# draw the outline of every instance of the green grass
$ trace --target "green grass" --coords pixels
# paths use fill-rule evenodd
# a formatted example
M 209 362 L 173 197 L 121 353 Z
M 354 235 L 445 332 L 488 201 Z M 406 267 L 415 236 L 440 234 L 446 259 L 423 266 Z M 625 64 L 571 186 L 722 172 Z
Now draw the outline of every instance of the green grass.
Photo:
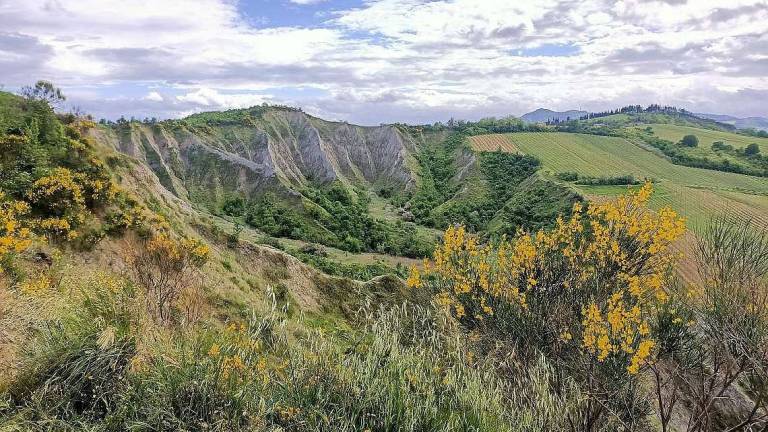
M 745 218 L 768 223 L 768 179 L 731 173 L 675 165 L 657 154 L 646 150 L 623 138 L 564 133 L 514 133 L 507 136 L 523 152 L 538 157 L 542 162 L 545 172 L 557 173 L 570 171 L 590 176 L 631 174 L 637 178 L 653 178 L 656 182 L 656 193 L 651 203 L 652 207 L 670 206 L 689 219 L 690 225 L 698 225 L 719 212 L 734 212 Z M 586 195 L 616 195 L 627 190 L 625 186 L 573 186 Z
M 696 135 L 699 139 L 699 148 L 706 149 L 711 152 L 711 146 L 713 142 L 720 141 L 731 145 L 735 148 L 743 148 L 752 143 L 756 143 L 762 147 L 768 149 L 768 138 L 754 137 L 727 132 L 667 124 L 652 124 L 651 126 L 654 133 L 658 137 L 676 143 L 680 141 L 685 135 Z

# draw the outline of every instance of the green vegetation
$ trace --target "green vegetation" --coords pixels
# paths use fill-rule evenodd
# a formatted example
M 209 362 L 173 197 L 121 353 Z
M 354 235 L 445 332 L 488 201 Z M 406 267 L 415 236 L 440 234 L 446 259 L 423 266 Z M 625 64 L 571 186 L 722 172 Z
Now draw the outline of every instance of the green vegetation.
M 680 145 L 687 147 L 697 147 L 699 143 L 699 142 L 698 138 L 694 135 L 686 135 L 680 140 Z
M 570 217 L 574 203 L 583 201 L 582 197 L 572 190 L 548 180 L 535 176 L 520 185 L 489 225 L 490 232 L 496 234 L 514 235 L 521 229 L 531 232 L 535 232 L 544 228 L 552 228 L 558 216 Z
M 59 242 L 69 242 L 76 247 L 85 249 L 94 247 L 106 234 L 119 235 L 129 228 L 141 228 L 149 216 L 135 199 L 122 191 L 114 182 L 110 170 L 103 162 L 93 142 L 84 135 L 95 125 L 91 120 L 67 115 L 57 116 L 49 105 L 64 99 L 60 90 L 41 80 L 34 87 L 25 88 L 26 99 L 0 91 L 0 201 L 24 212 L 23 229 Z M 6 231 L 15 231 L 16 223 L 2 227 Z
M 736 148 L 743 148 L 751 143 L 768 144 L 768 139 L 752 137 L 727 131 L 688 126 L 669 124 L 649 124 L 654 134 L 658 137 L 665 140 L 677 143 L 686 135 L 692 134 L 697 136 L 700 141 L 701 147 L 708 147 L 713 143 L 719 141 L 732 145 Z
M 466 148 L 466 135 L 455 133 L 450 135 L 441 143 L 424 145 L 417 157 L 420 169 L 420 181 L 418 189 L 410 201 L 410 208 L 418 222 L 428 226 L 437 226 L 431 218 L 431 213 L 434 208 L 450 199 L 458 189 L 453 179 L 456 174 L 455 160 L 458 152 Z
M 274 237 L 285 237 L 318 243 L 352 252 L 360 252 L 369 251 L 417 258 L 427 256 L 434 246 L 433 240 L 420 233 L 414 224 L 401 221 L 395 222 L 377 219 L 371 216 L 368 209 L 369 199 L 367 193 L 361 190 L 352 190 L 339 182 L 326 187 L 305 188 L 302 193 L 305 199 L 301 205 L 292 205 L 288 202 L 268 193 L 252 202 L 247 202 L 244 198 L 237 196 L 225 200 L 222 210 L 225 214 L 238 218 L 242 217 L 246 223 Z
M 723 212 L 733 212 L 746 219 L 765 224 L 768 211 L 768 179 L 712 170 L 706 170 L 677 165 L 657 154 L 622 138 L 562 133 L 517 133 L 506 135 L 522 152 L 537 157 L 542 161 L 543 171 L 553 173 L 575 173 L 579 176 L 597 177 L 604 176 L 608 177 L 630 175 L 637 179 L 647 178 L 654 179 L 657 192 L 651 200 L 651 206 L 657 209 L 667 205 L 676 209 L 687 218 L 692 226 L 703 224 L 713 215 Z M 606 195 L 610 196 L 626 192 L 627 188 L 623 186 L 601 186 L 575 185 L 586 196 Z
M 535 157 L 499 151 L 477 153 L 477 163 L 465 169 L 467 173 L 459 184 L 455 178 L 457 170 L 455 164 L 460 154 L 467 155 L 467 137 L 462 134 L 453 134 L 441 145 L 433 145 L 425 148 L 420 158 L 423 171 L 421 187 L 410 200 L 412 210 L 418 221 L 443 229 L 453 224 L 460 223 L 477 232 L 489 230 L 492 225 L 496 227 L 495 232 L 513 233 L 518 229 L 535 230 L 549 225 L 559 213 L 568 214 L 573 203 L 579 199 L 578 195 L 550 182 L 525 181 L 535 175 L 541 164 Z M 534 205 L 529 205 L 525 200 L 538 195 L 547 195 L 547 198 Z M 504 223 L 492 222 L 503 219 Z
M 660 150 L 676 164 L 707 169 L 737 173 L 756 176 L 768 176 L 768 158 L 759 155 L 759 144 L 754 142 L 755 138 L 729 132 L 715 130 L 699 129 L 686 126 L 652 124 L 641 131 L 635 130 L 629 130 L 629 136 L 636 135 L 645 142 Z M 685 138 L 691 136 L 700 137 L 704 145 L 700 147 L 687 145 L 683 142 Z M 673 144 L 680 141 L 679 145 Z
M 751 156 L 756 155 L 760 153 L 760 149 L 757 143 L 750 143 L 744 150 L 744 154 L 747 156 Z
M 566 172 L 556 173 L 555 176 L 557 179 L 570 182 L 574 182 L 579 185 L 591 185 L 595 186 L 600 185 L 606 186 L 607 185 L 636 185 L 642 183 L 631 175 L 609 176 L 603 176 L 597 177 L 580 175 L 575 172 L 568 171 Z
M 485 230 L 487 225 L 512 197 L 517 193 L 519 184 L 535 173 L 539 166 L 539 161 L 532 157 L 501 152 L 481 152 L 479 156 L 479 175 L 482 179 L 477 187 L 479 195 L 462 196 L 443 204 L 433 216 L 438 221 L 436 226 L 443 227 L 456 223 L 463 223 L 475 231 Z
M 657 119 L 663 114 L 623 112 L 575 123 L 532 128 L 514 119 L 490 119 L 410 129 L 407 163 L 418 169 L 416 184 L 402 191 L 384 182 L 342 179 L 322 186 L 305 182 L 241 193 L 225 158 L 192 155 L 189 175 L 199 177 L 189 190 L 164 164 L 168 163 L 146 139 L 132 142 L 149 154 L 142 162 L 107 151 L 85 119 L 55 115 L 49 107 L 63 96 L 43 82 L 23 99 L 0 94 L 0 263 L 0 430 L 401 431 L 553 431 L 675 430 L 686 424 L 691 432 L 765 428 L 768 333 L 768 239 L 742 220 L 768 221 L 768 179 L 673 165 L 661 149 L 630 140 L 654 130 L 634 130 L 626 137 L 608 136 L 641 116 Z M 150 125 L 169 133 L 192 129 L 204 140 L 234 135 L 210 147 L 246 146 L 268 108 L 254 107 Z M 679 282 L 676 244 L 686 233 L 684 220 L 667 207 L 679 208 L 693 227 L 726 207 L 737 221 L 719 221 L 696 233 L 697 278 Z M 710 144 L 702 138 L 698 148 L 663 142 L 680 152 L 711 152 L 758 166 L 760 145 Z M 508 132 L 508 152 L 472 152 L 466 138 L 474 133 Z M 585 202 L 583 196 L 627 194 L 621 200 Z M 230 220 L 218 226 L 205 212 L 207 205 Z M 446 228 L 443 242 L 434 249 L 434 232 L 424 225 Z M 335 278 L 310 270 L 287 254 L 257 244 L 270 244 Z M 280 121 L 265 126 L 274 134 L 293 133 Z M 123 179 L 130 192 L 117 190 L 116 180 L 134 170 L 142 175 Z M 147 125 L 119 125 L 119 133 L 137 133 Z M 554 128 L 581 128 L 592 135 L 556 132 Z M 82 251 L 79 246 L 104 240 L 96 252 Z M 434 250 L 433 260 L 407 260 L 401 256 L 424 257 Z M 211 240 L 211 247 L 191 236 L 197 232 Z M 656 179 L 639 187 L 637 178 Z

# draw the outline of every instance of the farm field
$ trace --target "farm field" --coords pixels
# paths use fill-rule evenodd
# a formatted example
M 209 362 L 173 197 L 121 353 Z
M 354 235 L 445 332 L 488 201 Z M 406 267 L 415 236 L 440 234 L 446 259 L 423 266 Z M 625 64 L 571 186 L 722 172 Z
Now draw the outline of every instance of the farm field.
M 735 148 L 743 148 L 752 143 L 756 143 L 768 151 L 768 139 L 743 135 L 720 131 L 668 124 L 652 124 L 650 126 L 657 137 L 673 142 L 678 142 L 686 135 L 696 135 L 699 139 L 699 147 L 710 149 L 713 142 L 720 141 L 731 145 Z
M 488 152 L 500 150 L 506 152 L 515 153 L 520 151 L 510 139 L 508 139 L 508 134 L 491 134 L 487 135 L 470 136 L 471 145 L 475 151 L 488 151 Z
M 725 212 L 735 214 L 740 218 L 764 225 L 768 224 L 768 179 L 737 174 L 675 165 L 656 154 L 642 148 L 623 138 L 567 133 L 514 133 L 505 135 L 510 144 L 506 148 L 515 149 L 538 157 L 542 162 L 545 175 L 569 171 L 588 176 L 605 176 L 630 174 L 638 178 L 654 179 L 656 191 L 650 205 L 655 208 L 670 206 L 689 219 L 689 226 L 694 227 L 708 220 L 711 216 Z M 626 191 L 626 186 L 588 186 L 574 185 L 580 192 L 593 198 L 613 196 Z M 473 147 L 477 150 L 483 148 L 476 145 L 477 140 L 472 139 Z

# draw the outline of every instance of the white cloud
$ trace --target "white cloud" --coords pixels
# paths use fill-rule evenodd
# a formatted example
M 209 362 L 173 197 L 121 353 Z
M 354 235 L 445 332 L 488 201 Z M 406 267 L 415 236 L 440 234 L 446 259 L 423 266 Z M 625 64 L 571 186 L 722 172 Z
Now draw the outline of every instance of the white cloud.
M 145 100 L 157 102 L 162 102 L 164 99 L 162 95 L 156 91 L 150 91 L 144 98 Z
M 240 16 L 235 0 L 167 0 L 161 1 L 77 0 L 0 2 L 0 82 L 13 88 L 39 77 L 50 79 L 65 87 L 151 86 L 151 93 L 123 100 L 126 108 L 155 109 L 161 117 L 191 110 L 246 106 L 270 99 L 312 107 L 315 111 L 356 121 L 414 121 L 443 119 L 453 114 L 474 117 L 515 113 L 538 107 L 606 109 L 622 103 L 718 104 L 714 97 L 723 100 L 716 110 L 741 115 L 768 115 L 765 106 L 748 99 L 768 91 L 768 0 L 696 1 L 605 0 L 500 2 L 496 0 L 370 0 L 357 8 L 333 13 L 322 26 L 255 28 Z M 309 86 L 323 91 L 323 96 L 297 96 L 289 90 Z M 98 92 L 73 94 L 89 100 L 81 104 L 99 110 Z M 556 47 L 566 47 L 570 55 L 558 57 Z M 313 0 L 292 0 L 300 4 L 317 3 Z
M 214 89 L 208 88 L 201 88 L 194 91 L 176 97 L 176 101 L 196 104 L 204 107 L 217 108 L 242 108 L 260 104 L 268 99 L 266 96 L 253 94 L 223 94 Z

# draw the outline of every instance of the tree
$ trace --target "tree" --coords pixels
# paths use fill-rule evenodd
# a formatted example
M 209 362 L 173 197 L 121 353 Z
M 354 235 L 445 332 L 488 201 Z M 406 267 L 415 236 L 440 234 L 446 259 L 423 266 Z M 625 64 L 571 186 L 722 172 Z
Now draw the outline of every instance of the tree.
M 58 107 L 66 98 L 60 88 L 54 86 L 51 82 L 43 80 L 38 80 L 34 86 L 26 86 L 22 88 L 21 93 L 26 99 L 46 102 L 53 107 Z
M 744 153 L 744 154 L 748 156 L 760 154 L 760 149 L 757 143 L 751 143 L 745 148 Z
M 686 147 L 697 147 L 699 142 L 698 138 L 694 135 L 687 135 L 682 138 L 680 144 Z

